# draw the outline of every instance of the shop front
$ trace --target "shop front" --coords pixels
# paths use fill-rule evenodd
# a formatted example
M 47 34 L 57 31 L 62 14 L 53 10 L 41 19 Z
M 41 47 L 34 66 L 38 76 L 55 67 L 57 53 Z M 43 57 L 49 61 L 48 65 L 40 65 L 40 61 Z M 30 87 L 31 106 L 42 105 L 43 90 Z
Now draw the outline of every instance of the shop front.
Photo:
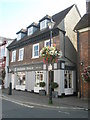
M 31 64 L 27 66 L 17 67 L 14 68 L 15 74 L 14 72 L 14 77 L 13 84 L 15 85 L 13 85 L 16 90 L 21 90 L 26 91 L 24 90 L 28 91 L 32 92 L 32 91 L 36 93 L 40 93 L 39 92 L 40 89 L 41 91 L 42 87 L 40 87 L 40 82 L 45 82 L 45 86 L 44 89 L 46 92 L 46 94 L 49 94 L 49 81 L 50 77 L 48 69 L 48 66 L 42 63 L 38 63 L 36 64 Z M 76 93 L 76 71 L 72 69 L 66 69 L 65 66 L 65 62 L 61 62 L 61 63 L 58 64 L 58 63 L 53 64 L 52 69 L 52 74 L 51 76 L 54 83 L 55 81 L 58 85 L 58 88 L 54 90 L 57 91 L 59 96 L 64 95 L 62 94 L 68 95 L 72 95 L 75 91 Z

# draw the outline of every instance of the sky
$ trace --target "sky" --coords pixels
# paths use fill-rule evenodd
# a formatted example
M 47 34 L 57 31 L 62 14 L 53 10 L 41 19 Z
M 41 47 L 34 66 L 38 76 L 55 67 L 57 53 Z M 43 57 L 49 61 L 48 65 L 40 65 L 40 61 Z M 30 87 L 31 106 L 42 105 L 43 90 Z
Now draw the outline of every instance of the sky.
M 38 23 L 40 19 L 44 17 L 47 14 L 51 16 L 67 8 L 68 7 L 69 7 L 74 4 L 76 4 L 78 8 L 81 15 L 82 17 L 86 12 L 86 0 L 0 0 L 0 36 L 4 36 L 3 37 L 15 39 L 16 37 L 16 33 L 23 28 L 26 29 L 31 23 L 36 22 Z

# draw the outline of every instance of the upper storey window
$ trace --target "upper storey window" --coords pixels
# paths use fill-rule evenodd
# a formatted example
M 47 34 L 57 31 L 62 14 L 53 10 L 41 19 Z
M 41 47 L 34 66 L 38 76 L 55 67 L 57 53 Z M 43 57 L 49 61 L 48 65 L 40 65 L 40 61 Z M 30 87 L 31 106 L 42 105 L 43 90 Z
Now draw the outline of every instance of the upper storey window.
M 42 18 L 39 22 L 40 22 L 40 30 L 42 30 L 48 27 L 48 24 L 51 20 L 51 16 L 47 15 L 46 16 Z
M 17 41 L 21 39 L 21 34 L 20 32 L 17 36 Z
M 12 58 L 11 62 L 15 62 L 16 60 L 16 50 L 15 50 L 13 51 L 12 52 Z
M 21 29 L 20 31 L 16 33 L 17 35 L 17 41 L 18 41 L 23 38 L 26 34 L 26 29 Z
M 32 58 L 39 58 L 39 43 L 33 45 L 33 49 Z
M 24 56 L 24 48 L 20 48 L 22 49 L 19 49 L 19 60 L 17 61 L 22 61 Z
M 45 29 L 47 26 L 47 20 L 42 20 L 44 21 L 40 22 L 40 30 Z
M 38 24 L 34 22 L 26 28 L 29 30 L 27 30 L 28 32 L 27 31 L 28 36 L 33 34 L 38 28 Z
M 33 26 L 29 28 L 28 29 L 28 35 L 32 35 L 33 33 Z

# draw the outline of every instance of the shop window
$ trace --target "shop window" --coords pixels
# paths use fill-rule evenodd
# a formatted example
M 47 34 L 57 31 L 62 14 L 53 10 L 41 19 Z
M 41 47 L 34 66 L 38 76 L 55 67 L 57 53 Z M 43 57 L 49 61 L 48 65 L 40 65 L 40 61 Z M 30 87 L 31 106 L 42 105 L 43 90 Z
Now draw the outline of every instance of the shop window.
M 43 82 L 44 80 L 44 75 L 42 71 L 36 71 L 35 74 L 35 86 L 38 87 L 40 86 L 40 82 Z
M 23 72 L 18 72 L 17 74 L 18 78 L 17 85 L 25 85 L 26 82 L 25 77 L 25 73 Z
M 72 88 L 72 71 L 64 71 L 64 88 Z

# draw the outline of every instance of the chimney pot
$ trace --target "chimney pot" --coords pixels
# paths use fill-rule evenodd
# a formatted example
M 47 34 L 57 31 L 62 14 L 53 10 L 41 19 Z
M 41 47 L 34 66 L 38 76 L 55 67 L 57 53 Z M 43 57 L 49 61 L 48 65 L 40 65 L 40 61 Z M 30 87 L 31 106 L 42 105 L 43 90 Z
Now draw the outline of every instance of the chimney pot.
M 86 0 L 86 13 L 89 13 L 90 11 L 90 0 Z

